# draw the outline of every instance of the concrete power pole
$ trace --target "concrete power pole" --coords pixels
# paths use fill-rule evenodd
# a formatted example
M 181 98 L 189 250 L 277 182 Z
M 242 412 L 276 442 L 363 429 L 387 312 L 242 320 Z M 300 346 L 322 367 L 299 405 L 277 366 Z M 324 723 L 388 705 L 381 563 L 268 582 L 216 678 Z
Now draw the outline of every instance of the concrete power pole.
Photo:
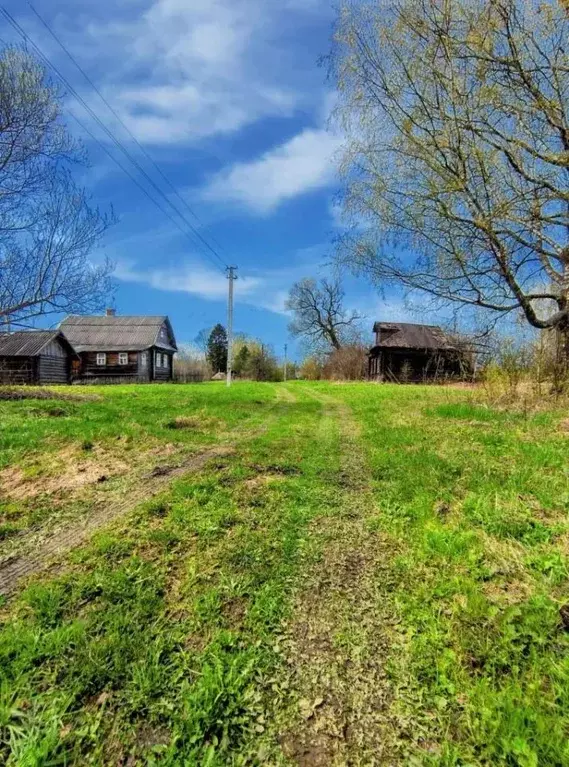
M 229 266 L 227 269 L 227 276 L 229 281 L 228 300 L 227 340 L 228 344 L 227 357 L 227 377 L 226 382 L 228 387 L 231 386 L 232 380 L 232 370 L 233 334 L 233 284 L 237 277 L 235 273 L 237 267 L 233 266 Z
M 287 379 L 287 344 L 285 344 L 284 347 L 284 371 L 283 378 L 286 383 Z

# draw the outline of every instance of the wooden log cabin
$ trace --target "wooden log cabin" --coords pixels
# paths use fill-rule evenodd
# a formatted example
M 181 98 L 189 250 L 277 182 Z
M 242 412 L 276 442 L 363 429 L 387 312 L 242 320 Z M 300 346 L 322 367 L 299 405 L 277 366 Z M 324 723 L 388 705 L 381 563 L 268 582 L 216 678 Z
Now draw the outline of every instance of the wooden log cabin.
M 69 384 L 72 363 L 78 358 L 74 350 L 63 334 L 57 330 L 29 330 L 10 333 L 0 333 L 0 384 Z
M 406 323 L 376 322 L 373 327 L 375 342 L 368 355 L 368 376 L 372 379 L 399 383 L 454 378 L 461 378 L 471 367 L 472 361 L 460 340 L 443 331 L 439 326 Z
M 176 341 L 168 316 L 120 316 L 109 308 L 104 316 L 69 316 L 60 324 L 60 328 L 79 356 L 72 366 L 72 380 L 118 382 L 128 382 L 171 381 L 173 374 L 173 357 L 177 350 Z

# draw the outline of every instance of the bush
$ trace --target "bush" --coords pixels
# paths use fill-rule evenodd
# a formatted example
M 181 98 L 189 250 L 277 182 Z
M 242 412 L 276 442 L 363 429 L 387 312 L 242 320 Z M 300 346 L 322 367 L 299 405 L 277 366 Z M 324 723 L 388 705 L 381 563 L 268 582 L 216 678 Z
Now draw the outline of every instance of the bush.
M 323 377 L 330 380 L 360 380 L 365 378 L 367 369 L 367 349 L 363 346 L 354 344 L 346 346 L 334 351 L 328 358 L 323 368 Z
M 486 395 L 490 402 L 526 409 L 535 407 L 546 400 L 550 395 L 557 396 L 566 392 L 569 382 L 564 362 L 560 357 L 555 333 L 543 330 L 534 340 L 509 338 L 501 339 L 495 343 L 489 360 L 483 369 L 481 378 Z
M 322 379 L 323 367 L 320 361 L 315 356 L 310 356 L 305 359 L 300 366 L 298 373 L 301 379 L 313 381 Z

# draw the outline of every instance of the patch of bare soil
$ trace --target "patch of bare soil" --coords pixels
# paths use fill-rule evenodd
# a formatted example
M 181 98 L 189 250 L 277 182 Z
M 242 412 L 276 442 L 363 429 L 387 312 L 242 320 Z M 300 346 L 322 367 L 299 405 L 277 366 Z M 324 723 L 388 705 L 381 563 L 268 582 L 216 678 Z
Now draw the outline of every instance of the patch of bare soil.
M 214 447 L 188 457 L 177 465 L 160 464 L 147 474 L 137 478 L 136 484 L 128 490 L 128 498 L 122 500 L 110 498 L 94 502 L 89 516 L 51 528 L 47 533 L 44 529 L 27 535 L 16 555 L 6 557 L 0 563 L 0 593 L 8 596 L 14 593 L 23 579 L 56 565 L 63 555 L 87 541 L 93 533 L 125 515 L 141 503 L 159 494 L 177 477 L 201 470 L 209 461 L 234 454 L 236 444 L 260 435 L 267 430 L 271 422 L 270 416 L 262 426 L 248 429 L 238 428 L 233 442 Z M 172 445 L 166 445 L 163 453 L 161 448 L 154 448 L 151 453 L 164 457 L 172 452 Z
M 41 468 L 37 474 L 31 474 L 18 466 L 10 466 L 0 471 L 0 493 L 15 500 L 25 500 L 47 494 L 52 495 L 72 492 L 82 487 L 106 481 L 111 478 L 123 474 L 129 470 L 129 465 L 116 456 L 101 448 L 97 448 L 87 453 L 76 448 L 67 448 L 54 455 L 52 464 Z
M 133 509 L 144 500 L 148 500 L 161 492 L 173 478 L 201 469 L 210 459 L 233 452 L 233 448 L 227 446 L 212 448 L 188 459 L 182 464 L 172 468 L 169 472 L 143 478 L 129 493 L 127 500 L 111 504 L 102 502 L 92 508 L 92 512 L 88 517 L 56 529 L 47 537 L 28 551 L 15 557 L 10 557 L 0 563 L 0 594 L 9 595 L 15 591 L 20 580 L 34 573 L 47 569 L 52 561 L 88 540 L 95 531 L 121 517 Z
M 340 490 L 343 498 L 342 506 L 335 515 L 324 516 L 314 522 L 310 534 L 321 554 L 306 570 L 296 596 L 292 618 L 286 626 L 282 643 L 289 672 L 287 683 L 291 691 L 293 725 L 288 724 L 280 733 L 279 740 L 286 757 L 302 767 L 338 767 L 346 765 L 387 765 L 395 763 L 396 742 L 400 727 L 391 711 L 392 694 L 386 672 L 394 622 L 394 610 L 390 602 L 387 564 L 394 551 L 393 544 L 366 525 L 366 517 L 377 512 L 369 482 L 369 472 L 358 441 L 359 429 L 346 405 L 318 395 L 325 406 L 324 418 L 337 418 L 341 424 L 344 448 L 342 458 Z

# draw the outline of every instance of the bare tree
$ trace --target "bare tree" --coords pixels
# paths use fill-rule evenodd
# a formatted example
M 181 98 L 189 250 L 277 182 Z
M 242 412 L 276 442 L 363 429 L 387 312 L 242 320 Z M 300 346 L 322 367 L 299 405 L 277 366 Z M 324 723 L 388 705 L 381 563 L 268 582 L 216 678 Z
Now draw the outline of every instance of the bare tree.
M 213 329 L 213 325 L 209 327 L 200 330 L 194 339 L 194 343 L 205 356 L 207 355 L 208 345 L 209 338 Z
M 89 204 L 86 194 L 74 184 L 69 171 L 70 164 L 84 161 L 83 149 L 71 138 L 61 120 L 60 109 L 61 95 L 47 79 L 44 69 L 24 50 L 8 47 L 0 55 L 0 327 L 9 323 L 24 326 L 32 324 L 37 317 L 51 313 L 89 311 L 101 307 L 109 301 L 111 264 L 105 260 L 97 266 L 88 261 L 89 254 L 111 222 L 112 217 L 103 215 Z
M 202 381 L 211 378 L 212 371 L 210 366 L 206 359 L 205 354 L 196 344 L 190 343 L 183 343 L 178 345 L 178 351 L 174 359 L 174 380 L 185 383 Z
M 293 313 L 293 319 L 289 325 L 289 331 L 293 337 L 302 337 L 311 348 L 319 348 L 324 346 L 328 349 L 340 349 L 344 343 L 351 341 L 359 334 L 358 322 L 363 318 L 356 311 L 349 312 L 344 309 L 344 293 L 339 279 L 329 280 L 323 279 L 318 283 L 313 279 L 306 278 L 294 284 L 291 289 L 285 307 Z
M 569 360 L 569 19 L 565 2 L 546 0 L 540 3 L 521 0 L 392 0 L 388 2 L 345 2 L 339 15 L 331 63 L 340 93 L 339 115 L 348 138 L 343 166 L 346 182 L 346 207 L 360 225 L 342 241 L 341 255 L 357 270 L 362 270 L 378 284 L 396 283 L 411 291 L 423 291 L 439 302 L 489 310 L 502 316 L 518 311 L 533 328 L 556 328 L 562 337 L 565 356 Z

